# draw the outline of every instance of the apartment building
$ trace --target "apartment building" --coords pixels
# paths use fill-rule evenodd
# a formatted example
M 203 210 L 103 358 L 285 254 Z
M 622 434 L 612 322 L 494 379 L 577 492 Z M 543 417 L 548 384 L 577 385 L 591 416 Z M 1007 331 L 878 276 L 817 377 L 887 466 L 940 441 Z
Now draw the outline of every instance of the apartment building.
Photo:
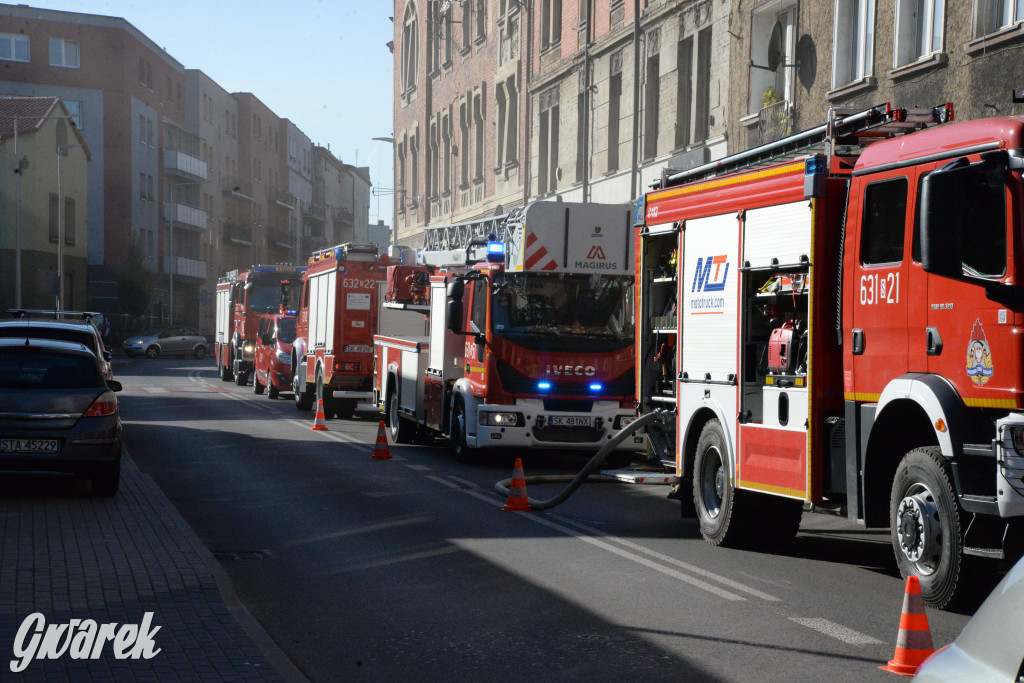
M 357 167 L 344 163 L 327 148 L 319 145 L 313 145 L 313 204 L 323 204 L 325 216 L 325 239 L 328 245 L 333 245 L 348 242 L 365 243 L 370 242 L 368 227 L 369 203 L 371 185 L 368 167 Z
M 68 122 L 69 111 L 58 97 L 0 97 L 0 168 L 14 170 L 0 186 L 0 298 L 0 310 L 18 306 L 30 308 L 53 308 L 59 295 L 66 309 L 86 307 L 88 185 L 87 176 L 92 152 L 78 128 Z M 58 276 L 63 262 L 63 284 Z

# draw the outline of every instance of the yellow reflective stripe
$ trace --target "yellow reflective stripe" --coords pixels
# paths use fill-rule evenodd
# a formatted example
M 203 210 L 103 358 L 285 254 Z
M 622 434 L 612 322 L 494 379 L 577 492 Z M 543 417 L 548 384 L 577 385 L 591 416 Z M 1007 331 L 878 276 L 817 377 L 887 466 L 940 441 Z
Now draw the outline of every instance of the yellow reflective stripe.
M 845 400 L 872 402 L 876 402 L 880 399 L 880 394 L 865 393 L 845 392 L 844 395 Z
M 969 407 L 992 408 L 997 408 L 1014 409 L 1018 407 L 1017 401 L 1013 399 L 988 399 L 966 398 L 963 402 Z
M 748 489 L 771 493 L 779 494 L 802 499 L 806 499 L 806 492 L 800 490 L 758 483 L 746 482 L 741 480 L 739 484 L 739 489 Z
M 803 171 L 805 162 L 801 161 L 776 168 L 759 171 L 696 184 L 650 194 L 647 199 L 648 204 L 653 201 L 658 201 L 684 195 L 728 186 Z

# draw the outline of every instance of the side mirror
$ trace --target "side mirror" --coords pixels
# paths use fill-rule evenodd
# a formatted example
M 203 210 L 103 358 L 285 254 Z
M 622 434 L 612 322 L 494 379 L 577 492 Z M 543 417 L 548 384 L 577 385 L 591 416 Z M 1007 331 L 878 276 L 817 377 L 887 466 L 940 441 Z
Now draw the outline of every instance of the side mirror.
M 451 332 L 457 334 L 464 334 L 463 323 L 463 304 L 461 300 L 449 300 L 447 303 L 447 329 Z
M 114 392 L 119 392 L 123 390 L 122 384 L 118 381 L 114 380 L 107 380 L 106 384 L 109 389 Z
M 924 271 L 932 274 L 955 279 L 962 279 L 962 260 L 959 252 L 956 226 L 949 217 L 955 215 L 954 204 L 961 194 L 955 189 L 962 174 L 961 168 L 966 170 L 968 166 L 967 159 L 962 157 L 927 175 L 922 181 L 922 189 L 919 218 L 920 222 L 921 257 L 922 267 Z
M 455 279 L 447 285 L 447 297 L 458 301 L 462 300 L 464 293 L 464 281 L 461 279 Z
M 112 359 L 112 353 L 106 350 L 102 352 L 102 356 L 105 361 L 110 362 Z

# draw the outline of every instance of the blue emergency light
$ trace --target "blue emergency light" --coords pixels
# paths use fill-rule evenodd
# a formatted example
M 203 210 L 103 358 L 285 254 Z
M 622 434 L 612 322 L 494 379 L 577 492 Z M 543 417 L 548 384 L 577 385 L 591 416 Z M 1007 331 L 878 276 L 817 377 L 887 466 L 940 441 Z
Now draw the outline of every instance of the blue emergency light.
M 602 391 L 603 387 L 604 386 L 600 383 L 591 383 L 589 386 L 590 390 L 594 392 L 598 392 Z
M 505 253 L 505 246 L 503 242 L 497 241 L 492 241 L 487 243 L 487 262 L 500 262 L 504 261 Z
M 537 388 L 542 391 L 548 391 L 551 387 L 551 383 L 546 381 L 542 381 L 537 383 Z
M 341 261 L 344 255 L 344 251 L 340 246 L 334 250 L 334 257 L 336 261 Z
M 809 157 L 805 161 L 805 176 L 810 176 L 823 175 L 827 174 L 828 168 L 826 157 L 820 154 Z

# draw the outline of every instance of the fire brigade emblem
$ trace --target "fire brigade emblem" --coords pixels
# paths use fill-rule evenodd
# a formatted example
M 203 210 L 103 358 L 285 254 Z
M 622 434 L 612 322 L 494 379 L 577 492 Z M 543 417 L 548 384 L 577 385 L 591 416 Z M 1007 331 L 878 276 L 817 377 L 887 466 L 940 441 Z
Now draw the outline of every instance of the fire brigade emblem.
M 982 386 L 988 382 L 993 373 L 993 364 L 990 349 L 980 319 L 977 319 L 973 327 L 971 337 L 968 345 L 966 370 L 973 383 L 978 386 Z

